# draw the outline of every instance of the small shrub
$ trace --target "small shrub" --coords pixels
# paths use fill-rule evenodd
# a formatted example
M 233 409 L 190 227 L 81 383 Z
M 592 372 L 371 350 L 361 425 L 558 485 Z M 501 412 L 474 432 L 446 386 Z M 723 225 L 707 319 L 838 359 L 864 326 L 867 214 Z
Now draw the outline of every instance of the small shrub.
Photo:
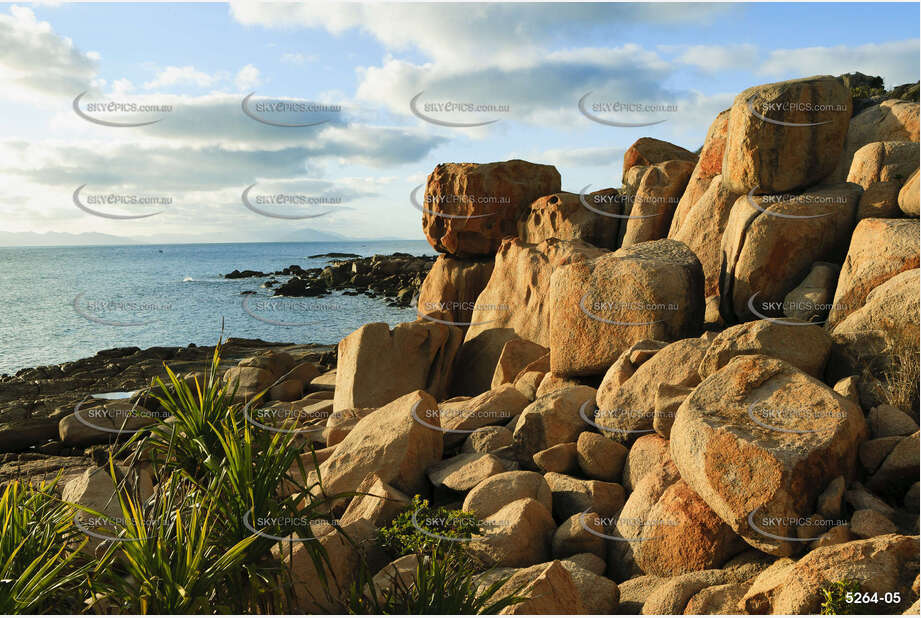
M 858 582 L 851 580 L 844 579 L 832 583 L 821 589 L 823 601 L 821 605 L 821 615 L 847 615 L 855 613 L 853 604 L 846 602 L 847 593 L 855 593 L 860 591 L 860 587 Z
M 893 360 L 888 371 L 884 373 L 883 386 L 887 403 L 908 413 L 917 412 L 919 405 L 919 359 L 919 353 L 917 347 L 907 346 L 899 346 L 893 353 Z
M 440 507 L 431 507 L 428 501 L 416 495 L 409 506 L 397 516 L 391 526 L 380 528 L 379 539 L 382 546 L 395 558 L 414 553 L 423 554 L 432 552 L 440 548 L 446 553 L 452 553 L 465 545 L 463 540 L 482 532 L 482 523 L 472 513 Z
M 870 98 L 885 94 L 885 88 L 872 88 L 865 85 L 860 85 L 851 88 L 851 95 L 853 99 Z

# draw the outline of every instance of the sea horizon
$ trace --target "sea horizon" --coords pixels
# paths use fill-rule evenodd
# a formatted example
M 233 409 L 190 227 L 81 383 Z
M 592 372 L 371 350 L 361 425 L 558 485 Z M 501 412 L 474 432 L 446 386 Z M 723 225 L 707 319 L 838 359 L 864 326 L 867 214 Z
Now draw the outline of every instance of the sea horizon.
M 385 299 L 337 292 L 318 298 L 272 297 L 272 290 L 262 286 L 269 277 L 226 279 L 222 275 L 245 268 L 270 273 L 295 265 L 306 269 L 325 266 L 327 259 L 308 256 L 332 253 L 352 253 L 365 257 L 398 252 L 431 256 L 437 254 L 425 240 L 355 240 L 334 242 L 308 241 L 181 243 L 126 245 L 0 246 L 0 260 L 5 266 L 6 280 L 0 294 L 7 318 L 0 326 L 0 337 L 6 344 L 0 359 L 0 374 L 13 374 L 21 369 L 71 362 L 113 347 L 215 345 L 223 329 L 223 339 L 233 337 L 332 345 L 367 322 L 381 321 L 393 325 L 416 318 L 413 308 L 389 306 Z

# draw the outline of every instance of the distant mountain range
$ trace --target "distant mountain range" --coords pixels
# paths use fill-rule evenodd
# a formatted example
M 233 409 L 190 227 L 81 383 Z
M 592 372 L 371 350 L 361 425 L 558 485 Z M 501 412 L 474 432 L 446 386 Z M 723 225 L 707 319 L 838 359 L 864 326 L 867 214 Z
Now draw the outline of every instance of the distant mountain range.
M 38 233 L 32 232 L 8 232 L 0 231 L 0 246 L 50 246 L 73 245 L 107 245 L 140 244 L 135 240 L 107 234 L 91 232 L 78 234 L 55 232 Z
M 404 240 L 416 240 L 396 238 L 355 238 L 332 232 L 325 232 L 307 228 L 288 232 L 286 234 L 261 237 L 247 237 L 244 241 L 226 237 L 218 239 L 208 235 L 195 236 L 191 235 L 162 234 L 142 237 L 126 237 L 94 232 L 75 233 L 57 232 L 36 233 L 32 232 L 10 232 L 0 231 L 0 246 L 85 246 L 118 245 L 171 244 L 226 242 L 338 242 Z

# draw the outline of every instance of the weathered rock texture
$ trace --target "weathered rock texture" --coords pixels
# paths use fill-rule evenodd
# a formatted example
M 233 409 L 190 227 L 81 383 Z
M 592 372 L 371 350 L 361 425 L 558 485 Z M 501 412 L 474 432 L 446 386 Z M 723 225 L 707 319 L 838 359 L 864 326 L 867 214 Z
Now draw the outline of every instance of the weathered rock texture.
M 553 166 L 536 164 L 520 160 L 484 164 L 466 163 L 446 163 L 438 165 L 428 177 L 423 204 L 423 229 L 432 247 L 439 251 L 459 257 L 490 255 L 495 253 L 503 238 L 517 235 L 516 224 L 520 214 L 537 197 L 559 192 L 561 181 L 559 173 Z

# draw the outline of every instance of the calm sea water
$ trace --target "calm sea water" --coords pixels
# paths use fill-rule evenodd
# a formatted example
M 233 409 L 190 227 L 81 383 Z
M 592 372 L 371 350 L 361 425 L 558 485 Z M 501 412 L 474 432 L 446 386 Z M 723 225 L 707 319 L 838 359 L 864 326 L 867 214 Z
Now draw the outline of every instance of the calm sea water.
M 0 374 L 14 372 L 20 368 L 59 363 L 93 355 L 101 349 L 123 346 L 149 346 L 213 345 L 219 338 L 223 319 L 224 337 L 260 338 L 269 341 L 333 344 L 366 322 L 381 321 L 393 324 L 414 319 L 415 309 L 388 307 L 383 299 L 335 294 L 323 298 L 271 299 L 271 291 L 260 286 L 266 279 L 226 280 L 220 276 L 237 268 L 271 272 L 295 264 L 305 268 L 325 266 L 327 259 L 308 259 L 310 255 L 344 251 L 364 256 L 401 251 L 415 255 L 435 254 L 426 241 L 382 241 L 378 242 L 296 243 L 253 243 L 92 247 L 0 247 Z M 240 295 L 245 290 L 257 291 L 257 295 Z

